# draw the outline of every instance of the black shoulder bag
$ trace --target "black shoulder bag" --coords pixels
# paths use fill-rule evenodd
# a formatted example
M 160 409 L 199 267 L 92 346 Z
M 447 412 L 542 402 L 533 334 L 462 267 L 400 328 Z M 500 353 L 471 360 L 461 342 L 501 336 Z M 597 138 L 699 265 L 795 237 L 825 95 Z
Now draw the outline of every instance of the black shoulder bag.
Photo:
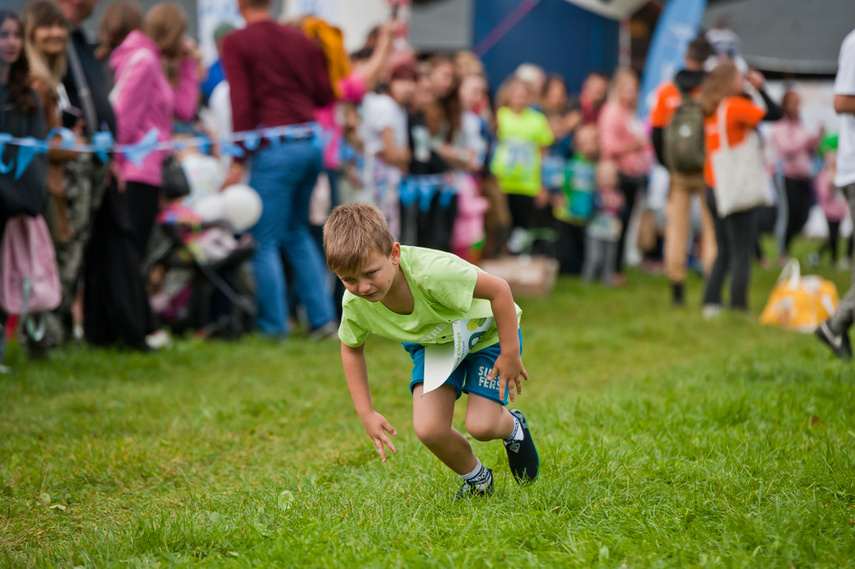
M 41 214 L 47 197 L 47 155 L 43 153 L 36 154 L 19 179 L 15 179 L 15 175 L 20 147 L 17 145 L 5 144 L 0 155 L 3 170 L 9 169 L 7 173 L 0 173 L 0 219 L 6 219 L 24 213 L 33 216 Z M 7 133 L 15 137 L 31 136 L 44 138 L 45 133 L 26 132 L 28 128 L 13 128 L 16 122 L 24 123 L 32 120 L 17 113 L 10 105 L 3 102 L 0 108 L 0 132 Z M 41 107 L 34 112 L 41 113 Z

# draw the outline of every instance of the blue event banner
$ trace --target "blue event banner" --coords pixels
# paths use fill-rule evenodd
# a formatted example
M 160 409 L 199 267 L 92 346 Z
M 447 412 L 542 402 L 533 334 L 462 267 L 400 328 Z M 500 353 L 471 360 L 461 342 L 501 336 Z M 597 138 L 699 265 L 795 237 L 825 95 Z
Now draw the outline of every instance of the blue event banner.
M 696 36 L 700 27 L 706 6 L 706 0 L 668 0 L 656 27 L 645 65 L 638 108 L 639 117 L 646 118 L 657 89 L 663 82 L 672 80 L 677 71 L 682 68 L 687 46 Z

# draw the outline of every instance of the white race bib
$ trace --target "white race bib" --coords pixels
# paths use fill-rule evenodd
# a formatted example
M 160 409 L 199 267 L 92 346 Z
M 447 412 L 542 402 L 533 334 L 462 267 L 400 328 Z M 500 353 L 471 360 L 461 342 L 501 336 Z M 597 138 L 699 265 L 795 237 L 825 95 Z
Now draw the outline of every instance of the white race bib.
M 449 343 L 425 346 L 424 379 L 423 394 L 434 390 L 443 385 L 452 373 L 493 325 L 495 320 L 491 317 L 477 319 L 459 320 L 452 323 L 452 333 L 454 341 Z

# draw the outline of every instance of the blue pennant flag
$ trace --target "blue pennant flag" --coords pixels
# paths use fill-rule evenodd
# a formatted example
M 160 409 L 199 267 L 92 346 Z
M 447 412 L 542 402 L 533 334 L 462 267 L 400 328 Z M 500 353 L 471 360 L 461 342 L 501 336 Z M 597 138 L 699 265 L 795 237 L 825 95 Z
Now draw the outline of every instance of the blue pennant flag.
M 233 142 L 223 140 L 221 144 L 221 150 L 222 154 L 229 156 L 240 158 L 245 157 L 245 152 L 243 148 L 239 145 Z
M 244 145 L 247 151 L 252 152 L 256 150 L 261 142 L 261 138 L 257 132 L 247 132 L 243 139 Z
M 437 185 L 426 179 L 419 181 L 418 189 L 419 193 L 419 211 L 426 212 L 430 211 L 432 200 L 437 190 Z
M 439 204 L 442 209 L 448 209 L 450 206 L 453 198 L 457 193 L 455 188 L 451 185 L 446 185 L 442 187 L 439 199 Z
M 101 131 L 95 133 L 92 140 L 93 150 L 102 163 L 107 163 L 109 160 L 108 152 L 114 147 L 114 140 L 112 134 L 108 131 Z
M 47 141 L 51 141 L 55 136 L 60 136 L 61 140 L 59 148 L 64 149 L 68 149 L 74 146 L 77 140 L 75 134 L 70 130 L 64 127 L 55 127 L 49 131 L 46 138 Z
M 273 147 L 277 147 L 282 144 L 282 136 L 279 129 L 271 128 L 263 130 L 263 137 L 268 140 Z
M 323 151 L 332 139 L 332 134 L 324 129 L 319 125 L 316 124 L 311 130 L 313 146 L 317 149 Z
M 33 138 L 26 138 L 19 145 L 17 162 L 15 174 L 15 180 L 19 180 L 22 175 L 36 155 L 47 151 L 47 143 L 44 141 L 39 141 Z
M 140 167 L 146 157 L 150 155 L 158 143 L 159 130 L 155 127 L 146 133 L 146 134 L 136 145 L 124 145 L 123 152 L 127 159 L 131 161 L 135 166 Z
M 198 137 L 199 141 L 199 151 L 203 154 L 210 154 L 210 149 L 212 142 L 210 138 L 203 134 Z
M 406 178 L 402 183 L 399 190 L 399 198 L 401 203 L 404 207 L 408 207 L 415 202 L 417 195 L 417 191 L 413 182 L 410 178 Z
M 13 160 L 7 165 L 2 162 L 2 155 L 5 148 L 5 144 L 13 139 L 11 135 L 7 133 L 0 133 L 0 173 L 6 174 L 10 172 L 14 164 Z

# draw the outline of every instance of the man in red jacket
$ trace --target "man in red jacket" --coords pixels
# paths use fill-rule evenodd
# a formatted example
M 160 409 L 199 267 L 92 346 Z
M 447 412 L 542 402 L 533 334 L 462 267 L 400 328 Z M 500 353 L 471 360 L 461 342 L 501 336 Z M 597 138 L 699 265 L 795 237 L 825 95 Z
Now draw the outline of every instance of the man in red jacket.
M 312 336 L 332 335 L 336 330 L 336 316 L 321 255 L 308 230 L 308 211 L 310 197 L 322 164 L 321 150 L 308 138 L 276 144 L 262 143 L 248 159 L 251 164 L 250 185 L 262 196 L 263 212 L 259 221 L 250 231 L 258 246 L 253 260 L 258 308 L 257 324 L 261 333 L 282 338 L 288 335 L 286 282 L 281 258 L 285 257 L 292 269 L 297 296 L 306 308 Z M 247 25 L 223 38 L 222 60 L 226 78 L 229 82 L 234 132 L 312 122 L 315 109 L 330 104 L 334 98 L 323 54 L 300 30 L 283 26 L 272 19 L 270 12 L 272 0 L 238 0 L 238 7 Z M 245 164 L 237 159 L 227 177 L 225 185 L 240 182 Z

